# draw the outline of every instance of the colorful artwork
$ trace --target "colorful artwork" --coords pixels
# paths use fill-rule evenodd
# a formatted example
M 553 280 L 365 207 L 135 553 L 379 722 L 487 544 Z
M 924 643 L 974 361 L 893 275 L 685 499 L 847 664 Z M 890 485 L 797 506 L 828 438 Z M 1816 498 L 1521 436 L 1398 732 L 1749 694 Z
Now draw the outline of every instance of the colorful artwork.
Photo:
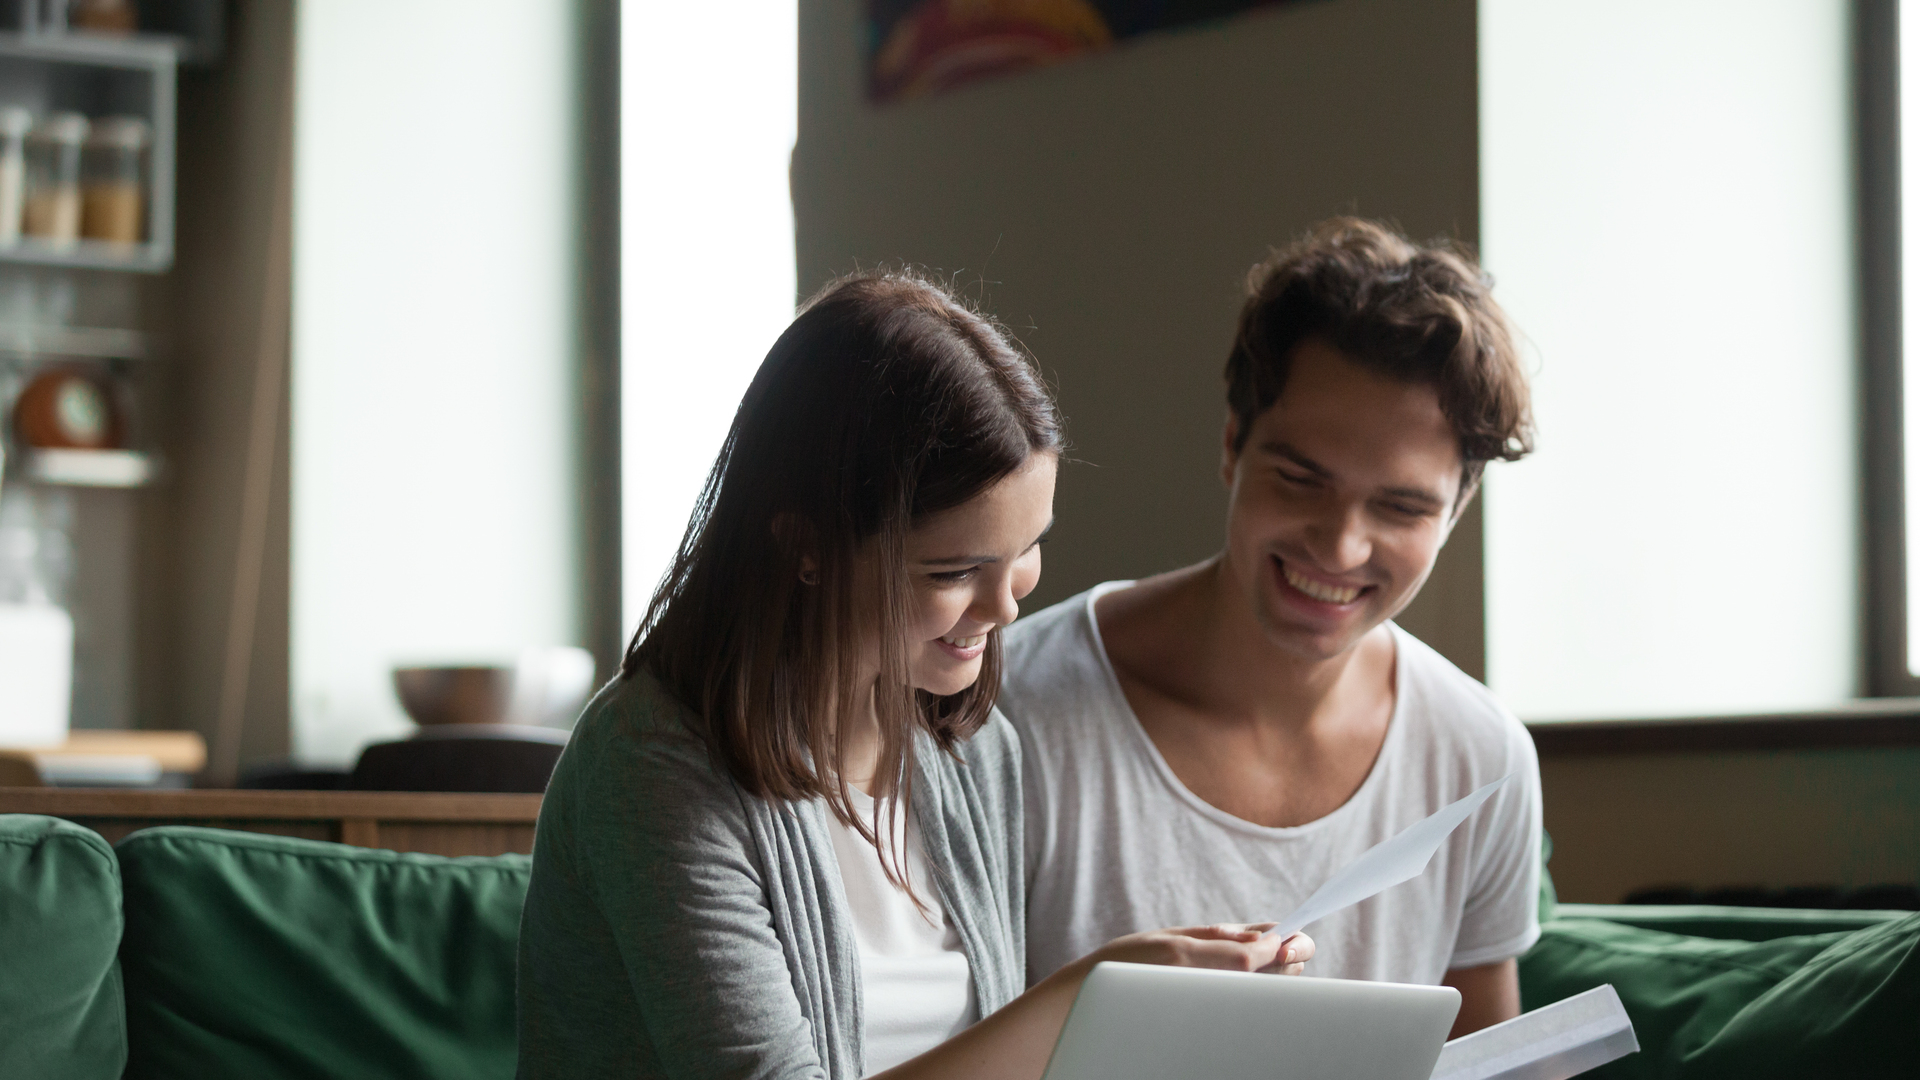
M 882 102 L 933 94 L 979 80 L 1050 64 L 1111 47 L 1117 41 L 1153 31 L 1221 17 L 1284 0 L 870 0 L 869 93 L 874 100 Z

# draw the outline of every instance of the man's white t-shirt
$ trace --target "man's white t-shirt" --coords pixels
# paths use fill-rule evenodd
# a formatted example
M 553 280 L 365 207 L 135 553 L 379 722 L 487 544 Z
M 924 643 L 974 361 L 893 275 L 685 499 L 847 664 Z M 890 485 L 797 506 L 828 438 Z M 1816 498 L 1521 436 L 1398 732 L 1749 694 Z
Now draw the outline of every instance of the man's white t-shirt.
M 1308 975 L 1437 985 L 1447 970 L 1488 964 L 1520 955 L 1537 939 L 1541 796 L 1536 753 L 1526 729 L 1486 690 L 1423 643 L 1390 623 L 1396 650 L 1394 707 L 1380 754 L 1356 794 L 1329 815 L 1301 826 L 1272 829 L 1237 818 L 1199 799 L 1176 777 L 1136 718 L 1113 671 L 1092 610 L 1095 599 L 1130 582 L 1110 582 L 1013 624 L 1005 633 L 1006 667 L 998 705 L 1020 734 L 1024 755 L 1028 897 L 1028 974 L 1030 984 L 1119 935 L 1165 927 L 1278 920 L 1369 847 L 1510 771 L 1519 774 L 1450 836 L 1420 877 L 1306 927 L 1317 946 Z
M 907 813 L 893 815 L 890 852 L 904 850 L 907 877 L 926 912 L 916 907 L 911 897 L 887 879 L 877 848 L 829 813 L 828 822 L 858 948 L 862 979 L 863 1042 L 867 1075 L 880 1072 L 933 1048 L 973 1022 L 975 1009 L 971 971 L 956 928 L 945 917 L 918 834 Z M 876 801 L 856 789 L 850 792 L 854 811 L 883 834 L 888 830 L 887 814 L 876 811 Z

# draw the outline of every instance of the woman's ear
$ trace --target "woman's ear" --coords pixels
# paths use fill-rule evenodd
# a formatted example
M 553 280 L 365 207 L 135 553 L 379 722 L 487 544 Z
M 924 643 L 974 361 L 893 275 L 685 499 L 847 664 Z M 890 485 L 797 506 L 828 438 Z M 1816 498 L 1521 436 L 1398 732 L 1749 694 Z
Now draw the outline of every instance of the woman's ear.
M 774 516 L 771 527 L 775 539 L 783 551 L 799 563 L 801 581 L 810 584 L 817 583 L 819 566 L 817 532 L 812 522 L 794 512 L 780 512 Z

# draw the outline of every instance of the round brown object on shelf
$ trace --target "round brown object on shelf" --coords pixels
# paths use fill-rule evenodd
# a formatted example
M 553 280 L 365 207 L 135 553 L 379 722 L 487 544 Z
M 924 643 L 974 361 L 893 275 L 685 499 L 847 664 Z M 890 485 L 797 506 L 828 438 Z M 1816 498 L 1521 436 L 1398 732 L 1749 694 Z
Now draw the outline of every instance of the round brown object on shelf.
M 45 449 L 106 449 L 119 447 L 122 426 L 109 389 L 98 380 L 73 370 L 57 369 L 41 373 L 32 380 L 18 398 L 14 411 L 15 436 L 27 446 Z

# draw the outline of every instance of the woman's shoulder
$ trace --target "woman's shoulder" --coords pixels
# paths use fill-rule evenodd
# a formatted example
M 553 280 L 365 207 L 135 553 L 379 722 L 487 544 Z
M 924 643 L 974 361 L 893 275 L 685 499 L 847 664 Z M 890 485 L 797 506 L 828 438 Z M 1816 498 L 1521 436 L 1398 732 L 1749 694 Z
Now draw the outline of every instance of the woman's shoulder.
M 690 755 L 706 759 L 705 744 L 698 734 L 698 715 L 676 697 L 652 674 L 643 670 L 618 675 L 598 691 L 583 710 L 570 743 L 597 751 L 620 750 L 667 762 Z
M 737 802 L 731 783 L 715 763 L 698 731 L 698 715 L 649 673 L 640 671 L 617 676 L 597 693 L 583 711 L 549 786 L 549 797 L 614 804 L 641 793 L 656 799 L 671 795 L 674 802 L 698 801 Z

